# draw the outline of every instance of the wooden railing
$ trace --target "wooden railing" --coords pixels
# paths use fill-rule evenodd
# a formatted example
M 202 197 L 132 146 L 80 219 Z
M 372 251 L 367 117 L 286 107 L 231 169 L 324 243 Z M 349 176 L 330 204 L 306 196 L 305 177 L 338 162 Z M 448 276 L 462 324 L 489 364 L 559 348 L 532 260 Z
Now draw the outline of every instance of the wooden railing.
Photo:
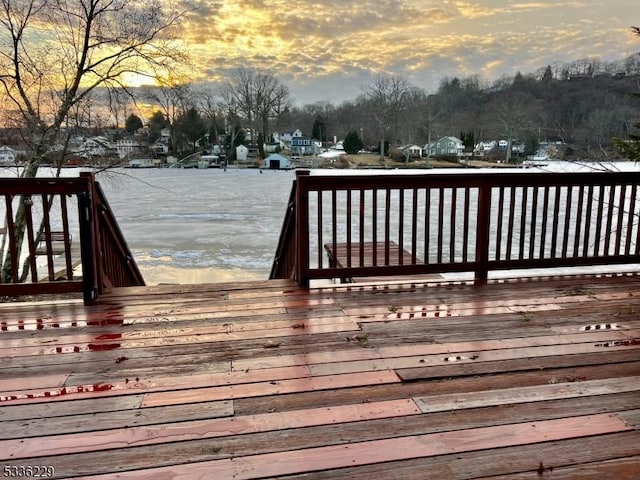
M 292 276 L 304 287 L 313 279 L 371 277 L 458 272 L 473 272 L 476 282 L 486 282 L 489 271 L 498 270 L 640 263 L 639 197 L 640 173 L 492 173 L 341 175 L 311 175 L 306 171 L 300 171 L 295 182 L 295 206 L 289 210 L 295 233 L 281 237 L 278 259 L 293 255 L 295 268 L 277 273 L 279 278 Z
M 0 193 L 4 198 L 4 209 L 4 220 L 0 238 L 3 268 L 0 274 L 0 296 L 12 296 L 82 292 L 85 301 L 95 300 L 103 291 L 116 286 L 144 285 L 144 281 L 101 189 L 91 173 L 83 173 L 77 178 L 62 178 L 0 179 Z M 75 197 L 76 208 L 72 208 L 73 201 Z

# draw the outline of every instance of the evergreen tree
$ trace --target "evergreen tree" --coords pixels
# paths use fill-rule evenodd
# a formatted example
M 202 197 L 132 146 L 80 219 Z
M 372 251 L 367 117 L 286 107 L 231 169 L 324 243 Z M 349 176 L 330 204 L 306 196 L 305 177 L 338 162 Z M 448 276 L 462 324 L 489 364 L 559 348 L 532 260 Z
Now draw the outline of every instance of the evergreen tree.
M 125 122 L 125 129 L 129 134 L 133 134 L 138 130 L 143 127 L 143 122 L 139 117 L 132 113 L 127 118 Z
M 312 138 L 325 142 L 327 138 L 327 134 L 326 125 L 324 120 L 319 114 L 315 119 L 313 124 L 312 131 Z
M 159 139 L 161 135 L 163 129 L 169 126 L 169 123 L 163 113 L 159 111 L 157 111 L 152 114 L 148 124 L 149 132 L 149 141 L 152 143 Z
M 205 135 L 207 131 L 206 125 L 199 112 L 194 108 L 189 108 L 184 114 L 177 118 L 174 124 L 174 132 L 178 138 L 178 143 L 177 144 L 182 146 L 182 140 L 186 140 L 193 151 L 195 151 L 197 141 Z
M 363 148 L 363 143 L 358 132 L 354 130 L 347 133 L 344 139 L 343 144 L 344 149 L 346 153 L 351 154 L 356 154 Z

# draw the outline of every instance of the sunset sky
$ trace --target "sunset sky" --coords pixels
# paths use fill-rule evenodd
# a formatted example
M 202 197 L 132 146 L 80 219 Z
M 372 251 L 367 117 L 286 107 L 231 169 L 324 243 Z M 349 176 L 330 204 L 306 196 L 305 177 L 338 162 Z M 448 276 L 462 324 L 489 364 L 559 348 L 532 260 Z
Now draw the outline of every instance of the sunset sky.
M 188 27 L 185 39 L 199 67 L 200 78 L 218 79 L 230 70 L 241 65 L 262 69 L 275 74 L 289 87 L 296 102 L 300 104 L 326 100 L 336 104 L 359 95 L 376 73 L 388 73 L 400 76 L 417 86 L 433 92 L 443 77 L 477 75 L 489 80 L 520 72 L 530 73 L 548 64 L 595 56 L 606 61 L 621 59 L 640 50 L 640 38 L 632 36 L 629 26 L 640 25 L 639 0 L 470 0 L 464 1 L 448 0 L 197 0 L 198 10 Z

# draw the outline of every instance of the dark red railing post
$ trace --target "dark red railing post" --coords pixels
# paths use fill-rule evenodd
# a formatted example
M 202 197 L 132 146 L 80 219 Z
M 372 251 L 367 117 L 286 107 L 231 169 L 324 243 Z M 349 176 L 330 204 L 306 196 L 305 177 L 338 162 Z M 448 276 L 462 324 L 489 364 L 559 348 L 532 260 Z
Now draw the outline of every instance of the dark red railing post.
M 476 267 L 474 272 L 475 276 L 475 284 L 481 284 L 486 283 L 488 278 L 489 237 L 489 228 L 491 204 L 491 198 L 492 188 L 490 183 L 483 180 L 479 187 L 478 196 L 477 219 L 476 242 L 476 248 L 475 255 Z
M 93 194 L 93 184 L 94 178 L 91 173 L 81 173 L 80 178 L 86 180 L 86 189 L 78 194 L 79 222 L 82 268 L 83 298 L 85 302 L 95 301 L 98 297 L 99 292 L 98 271 L 98 261 L 99 253 L 95 233 L 95 212 Z
M 308 288 L 310 283 L 309 274 L 309 192 L 304 179 L 310 175 L 310 170 L 298 170 L 296 173 L 296 232 L 295 236 L 297 257 L 296 260 L 296 279 L 299 285 L 303 288 Z

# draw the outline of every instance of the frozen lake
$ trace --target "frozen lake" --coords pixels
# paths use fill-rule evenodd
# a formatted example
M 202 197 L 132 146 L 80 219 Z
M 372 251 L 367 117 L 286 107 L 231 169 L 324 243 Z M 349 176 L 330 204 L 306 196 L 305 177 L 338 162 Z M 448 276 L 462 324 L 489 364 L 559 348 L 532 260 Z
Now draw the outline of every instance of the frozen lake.
M 98 178 L 147 283 L 197 283 L 268 278 L 294 176 L 292 171 L 266 171 L 262 174 L 256 169 L 231 170 L 207 169 L 122 169 Z

